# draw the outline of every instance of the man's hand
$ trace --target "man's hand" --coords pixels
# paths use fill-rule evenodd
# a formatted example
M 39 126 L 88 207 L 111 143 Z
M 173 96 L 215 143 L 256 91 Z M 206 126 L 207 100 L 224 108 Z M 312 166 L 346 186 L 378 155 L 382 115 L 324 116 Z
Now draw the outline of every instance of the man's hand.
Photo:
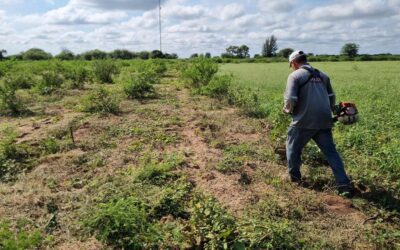
M 283 108 L 282 111 L 287 114 L 291 114 L 293 111 L 294 107 L 294 103 L 292 101 L 288 100 L 287 101 L 286 100 Z

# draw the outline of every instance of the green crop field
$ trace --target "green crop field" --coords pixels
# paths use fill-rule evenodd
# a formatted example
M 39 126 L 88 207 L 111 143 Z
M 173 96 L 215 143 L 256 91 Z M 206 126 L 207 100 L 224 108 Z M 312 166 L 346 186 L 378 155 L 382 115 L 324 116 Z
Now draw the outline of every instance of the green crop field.
M 328 63 L 314 63 L 313 66 L 328 74 L 330 78 L 337 97 L 337 101 L 348 101 L 355 102 L 359 110 L 361 119 L 357 124 L 346 126 L 338 124 L 334 129 L 337 146 L 345 160 L 347 167 L 355 182 L 359 182 L 377 189 L 386 190 L 399 197 L 400 183 L 400 103 L 398 99 L 400 95 L 400 78 L 398 62 L 330 62 Z M 267 110 L 267 118 L 274 126 L 273 133 L 276 144 L 283 143 L 286 131 L 290 118 L 280 112 L 283 104 L 282 100 L 287 77 L 291 71 L 286 63 L 275 63 L 273 64 L 226 64 L 221 67 L 221 72 L 231 72 L 237 79 L 237 84 L 244 87 L 248 87 L 258 93 L 262 107 Z
M 399 150 L 400 104 L 396 99 L 400 93 L 400 79 L 395 62 L 365 62 L 315 63 L 316 67 L 330 75 L 338 101 L 354 101 L 362 115 L 359 123 L 349 126 L 337 125 L 334 130 L 336 142 L 358 191 L 354 198 L 346 198 L 337 193 L 331 173 L 315 145 L 309 145 L 303 152 L 306 185 L 298 186 L 287 181 L 285 160 L 274 150 L 284 144 L 289 117 L 281 112 L 283 93 L 289 69 L 287 63 L 251 64 L 218 64 L 213 60 L 201 57 L 193 60 L 57 60 L 29 61 L 8 60 L 0 62 L 0 249 L 398 249 L 400 245 L 400 204 L 399 200 L 400 154 Z

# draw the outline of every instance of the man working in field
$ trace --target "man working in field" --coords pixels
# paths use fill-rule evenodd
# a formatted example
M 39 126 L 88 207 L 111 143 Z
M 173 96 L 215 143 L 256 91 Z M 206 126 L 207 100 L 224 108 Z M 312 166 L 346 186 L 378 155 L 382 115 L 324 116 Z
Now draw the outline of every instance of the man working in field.
M 294 51 L 289 58 L 290 66 L 294 71 L 288 77 L 286 89 L 284 96 L 284 106 L 283 111 L 292 115 L 292 122 L 288 130 L 288 136 L 286 146 L 286 150 L 289 172 L 289 176 L 292 182 L 301 183 L 301 173 L 300 171 L 302 150 L 312 138 L 326 157 L 331 167 L 337 183 L 339 192 L 351 197 L 352 191 L 350 181 L 346 174 L 342 160 L 337 151 L 333 140 L 332 131 L 333 124 L 332 113 L 335 103 L 335 96 L 328 76 L 310 66 L 307 61 L 307 57 L 303 51 Z

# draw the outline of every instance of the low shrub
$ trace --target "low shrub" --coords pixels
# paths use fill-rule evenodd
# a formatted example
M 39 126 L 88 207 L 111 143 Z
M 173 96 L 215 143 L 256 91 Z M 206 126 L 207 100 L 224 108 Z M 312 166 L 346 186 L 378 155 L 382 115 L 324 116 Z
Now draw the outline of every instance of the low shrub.
M 18 87 L 17 82 L 13 81 L 9 81 L 5 80 L 2 85 L 1 83 L 0 86 L 0 112 L 1 114 L 10 115 L 19 115 L 26 111 L 26 108 L 23 102 L 23 101 L 17 93 L 18 89 Z
M 213 60 L 201 57 L 195 59 L 187 66 L 182 68 L 181 75 L 188 86 L 197 89 L 207 85 L 218 71 L 218 64 L 213 61 Z
M 60 74 L 55 71 L 45 71 L 41 74 L 42 78 L 38 83 L 36 86 L 37 90 L 43 95 L 47 95 L 52 93 L 56 90 L 60 88 L 64 81 L 64 77 Z
M 82 109 L 84 112 L 95 113 L 100 113 L 107 114 L 105 113 L 117 114 L 119 111 L 119 104 L 120 102 L 116 96 L 108 90 L 103 87 L 101 87 L 94 90 L 85 97 L 83 98 L 82 103 Z
M 2 221 L 4 222 L 0 222 L 0 249 L 10 250 L 25 249 L 31 249 L 39 247 L 43 239 L 39 231 L 28 232 L 24 230 L 17 228 L 15 233 L 11 228 L 10 223 Z
M 207 85 L 202 87 L 200 92 L 205 95 L 215 98 L 221 101 L 224 99 L 226 99 L 228 94 L 229 94 L 229 88 L 231 87 L 233 80 L 233 76 L 231 75 L 222 75 L 218 76 L 214 76 L 211 81 Z
M 32 151 L 32 149 L 27 146 L 23 144 L 16 144 L 16 133 L 11 129 L 7 129 L 1 133 L 2 137 L 0 141 L 0 181 L 10 181 L 15 180 L 18 174 L 31 167 L 32 158 L 36 153 Z
M 236 86 L 232 86 L 229 90 L 228 97 L 228 101 L 231 105 L 235 105 L 241 108 L 245 114 L 251 117 L 260 118 L 264 118 L 268 115 L 267 108 L 261 105 L 258 94 L 254 91 L 249 88 L 244 88 Z
M 155 78 L 156 77 L 151 74 L 147 72 L 142 72 L 137 74 L 131 75 L 131 79 L 123 83 L 123 88 L 126 95 L 131 99 L 141 99 L 145 98 L 154 97 L 155 93 L 155 90 L 153 85 L 156 81 Z
M 92 233 L 95 233 L 97 239 L 115 248 L 124 249 L 147 249 L 158 246 L 156 243 L 159 239 L 158 232 L 148 219 L 147 208 L 143 203 L 134 198 L 131 197 L 127 198 L 123 198 L 105 203 L 99 205 L 88 219 L 84 221 L 85 226 L 89 228 Z
M 90 79 L 90 71 L 83 67 L 73 67 L 67 74 L 67 78 L 71 80 L 71 81 L 68 86 L 69 87 L 73 89 L 83 89 L 86 82 L 88 82 Z
M 28 74 L 24 74 L 23 73 L 19 74 L 7 74 L 5 77 L 4 82 L 10 85 L 12 85 L 19 89 L 29 89 L 33 86 L 35 85 L 34 80 L 32 76 Z
M 244 249 L 245 245 L 239 240 L 237 226 L 234 218 L 227 214 L 218 204 L 214 198 L 208 198 L 201 195 L 196 195 L 192 200 L 190 223 L 192 227 L 193 233 L 198 237 L 198 246 L 203 246 L 204 249 Z
M 113 83 L 113 76 L 118 74 L 119 72 L 118 68 L 115 62 L 111 60 L 98 60 L 93 62 L 93 72 L 96 79 L 101 83 Z

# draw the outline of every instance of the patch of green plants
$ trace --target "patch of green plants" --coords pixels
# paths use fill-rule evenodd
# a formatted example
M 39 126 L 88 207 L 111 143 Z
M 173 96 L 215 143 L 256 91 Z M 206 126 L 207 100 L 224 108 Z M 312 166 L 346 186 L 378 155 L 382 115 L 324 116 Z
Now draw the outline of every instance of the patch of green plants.
M 44 95 L 48 95 L 61 88 L 61 86 L 64 82 L 65 80 L 62 74 L 61 74 L 56 71 L 45 71 L 41 73 L 41 79 L 36 85 L 36 89 L 38 90 L 40 94 Z
M 137 170 L 135 175 L 135 179 L 140 182 L 155 185 L 163 185 L 169 181 L 179 178 L 177 174 L 172 172 L 174 170 L 185 163 L 183 156 L 173 154 L 167 158 L 162 162 L 158 162 L 151 158 L 143 161 L 142 166 Z
M 226 75 L 215 75 L 208 84 L 202 87 L 200 93 L 201 91 L 201 94 L 209 96 L 218 100 L 221 101 L 226 99 L 229 93 L 229 90 L 232 84 L 233 80 L 233 76 L 228 74 L 224 74 Z
M 16 144 L 16 132 L 9 128 L 1 132 L 2 138 L 0 141 L 0 180 L 5 181 L 11 181 L 15 180 L 20 173 L 27 170 L 31 169 L 33 162 L 33 158 L 38 154 L 33 149 L 28 146 L 24 144 Z
M 85 220 L 84 224 L 91 232 L 95 234 L 97 239 L 115 248 L 124 249 L 134 249 L 155 248 L 160 238 L 159 233 L 150 221 L 148 217 L 148 207 L 140 201 L 132 197 L 128 197 L 110 201 L 99 205 L 95 210 L 90 217 Z
M 12 228 L 10 223 L 6 221 L 0 221 L 0 249 L 9 250 L 31 249 L 39 247 L 43 239 L 42 234 L 38 231 L 26 231 L 22 228 Z
M 27 111 L 27 110 L 23 101 L 16 91 L 18 91 L 18 87 L 17 82 L 9 81 L 7 79 L 2 83 L 0 83 L 0 112 L 1 114 L 10 115 L 19 115 Z
M 193 89 L 198 90 L 202 87 L 207 85 L 218 71 L 218 64 L 211 60 L 203 57 L 201 57 L 191 61 L 188 65 L 184 65 L 184 66 L 181 70 L 181 76 L 186 83 L 188 87 L 195 88 Z
M 90 81 L 91 79 L 90 71 L 83 66 L 85 65 L 79 65 L 72 67 L 66 74 L 67 79 L 69 79 L 68 86 L 69 88 L 74 89 L 83 89 L 85 84 L 86 83 Z
M 13 73 L 7 74 L 4 78 L 5 85 L 6 84 L 11 85 L 16 87 L 18 89 L 29 89 L 33 86 L 35 85 L 35 80 L 31 74 L 19 72 L 17 73 Z
M 193 232 L 197 237 L 197 245 L 205 249 L 244 249 L 245 247 L 244 241 L 241 240 L 239 234 L 237 225 L 234 218 L 227 214 L 214 199 L 199 194 L 194 196 L 191 202 L 191 213 L 190 222 Z
M 113 77 L 118 74 L 119 74 L 119 69 L 116 64 L 115 61 L 111 60 L 95 60 L 92 65 L 94 77 L 101 83 L 110 84 L 114 82 Z
M 126 95 L 131 99 L 139 99 L 150 98 L 155 96 L 155 89 L 153 85 L 156 81 L 153 77 L 157 77 L 146 71 L 142 72 L 131 75 L 131 78 L 127 80 L 123 83 L 123 88 Z
M 87 96 L 83 98 L 81 103 L 82 105 L 82 110 L 85 112 L 93 113 L 110 114 L 108 113 L 115 114 L 119 114 L 119 104 L 120 102 L 118 98 L 115 94 L 103 87 L 99 87 L 91 91 Z

